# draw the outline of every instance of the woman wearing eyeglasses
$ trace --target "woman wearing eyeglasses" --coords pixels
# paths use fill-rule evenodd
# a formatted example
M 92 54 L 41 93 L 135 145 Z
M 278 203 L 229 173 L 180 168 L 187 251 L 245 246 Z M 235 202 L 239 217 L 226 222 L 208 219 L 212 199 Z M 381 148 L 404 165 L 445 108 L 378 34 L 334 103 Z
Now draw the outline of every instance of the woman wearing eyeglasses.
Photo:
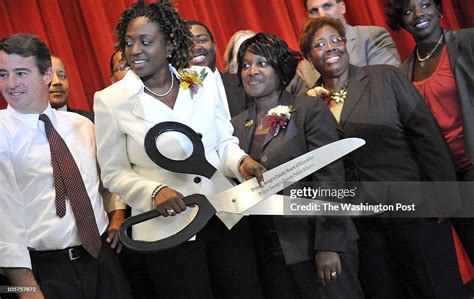
M 130 68 L 127 64 L 126 58 L 124 58 L 122 51 L 119 49 L 115 49 L 110 59 L 109 65 L 110 67 L 111 74 L 110 78 L 112 84 L 122 79 Z
M 450 154 L 436 123 L 424 101 L 413 85 L 402 73 L 392 66 L 380 65 L 361 67 L 350 65 L 346 47 L 344 27 L 339 20 L 328 18 L 319 18 L 306 21 L 299 38 L 299 43 L 304 56 L 311 61 L 322 76 L 316 85 L 327 90 L 327 102 L 346 137 L 361 137 L 367 144 L 353 153 L 359 179 L 363 181 L 393 182 L 408 181 L 454 181 L 456 174 Z M 360 279 L 367 298 L 464 298 L 463 288 L 457 266 L 449 220 L 439 221 L 429 218 L 407 218 L 403 219 L 377 218 L 358 218 L 355 222 L 359 232 Z M 361 194 L 361 203 L 378 199 Z

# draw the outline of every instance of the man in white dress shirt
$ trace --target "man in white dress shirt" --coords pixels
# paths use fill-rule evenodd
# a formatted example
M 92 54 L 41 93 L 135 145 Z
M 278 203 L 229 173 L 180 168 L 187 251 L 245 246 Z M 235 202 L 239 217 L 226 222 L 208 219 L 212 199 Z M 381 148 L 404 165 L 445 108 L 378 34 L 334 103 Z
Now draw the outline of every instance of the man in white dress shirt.
M 62 217 L 56 209 L 57 185 L 53 173 L 50 145 L 45 130 L 44 114 L 48 118 L 67 146 L 77 166 L 95 216 L 85 218 L 96 219 L 94 224 L 100 235 L 105 233 L 108 222 L 99 191 L 99 177 L 97 169 L 94 127 L 90 121 L 77 114 L 53 110 L 50 105 L 48 87 L 52 78 L 51 60 L 49 50 L 44 43 L 35 36 L 28 34 L 17 34 L 4 38 L 0 43 L 0 89 L 8 104 L 7 109 L 0 111 L 0 183 L 2 190 L 0 197 L 0 267 L 4 269 L 11 284 L 17 287 L 33 287 L 27 292 L 19 295 L 31 298 L 132 298 L 129 288 L 114 252 L 107 246 L 101 246 L 96 258 L 83 246 L 78 231 L 79 216 L 74 214 L 70 203 L 72 197 L 78 197 L 67 193 L 65 202 L 65 213 Z
M 191 61 L 191 65 L 206 66 L 210 68 L 215 76 L 219 94 L 227 111 L 227 115 L 229 119 L 246 109 L 246 99 L 245 92 L 240 85 L 237 75 L 221 73 L 216 67 L 216 47 L 213 35 L 206 25 L 198 21 L 193 20 L 189 20 L 185 22 L 190 26 L 190 30 L 193 36 L 194 42 L 194 56 Z
M 349 54 L 350 64 L 362 67 L 368 65 L 383 64 L 400 65 L 400 58 L 396 46 L 387 30 L 384 28 L 376 26 L 352 26 L 347 23 L 344 16 L 346 10 L 346 6 L 344 0 L 304 0 L 304 4 L 309 18 L 329 17 L 340 19 L 343 23 L 345 28 L 347 49 Z M 306 95 L 307 90 L 313 87 L 320 76 L 309 60 L 304 59 L 300 63 L 297 70 L 297 73 L 287 89 L 291 93 L 295 95 Z

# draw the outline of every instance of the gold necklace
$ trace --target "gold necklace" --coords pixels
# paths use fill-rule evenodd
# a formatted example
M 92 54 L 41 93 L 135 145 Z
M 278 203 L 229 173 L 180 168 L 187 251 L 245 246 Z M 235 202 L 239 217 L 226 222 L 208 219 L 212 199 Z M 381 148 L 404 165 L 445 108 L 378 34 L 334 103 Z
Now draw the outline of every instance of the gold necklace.
M 329 96 L 330 100 L 334 100 L 337 103 L 344 103 L 347 97 L 347 86 L 349 82 L 349 81 L 344 84 L 343 88 L 338 91 L 330 91 Z M 323 83 L 322 87 L 325 88 Z
M 258 130 L 262 130 L 264 127 L 264 122 L 267 117 L 267 116 L 266 112 L 260 119 L 259 124 L 257 128 Z M 258 115 L 260 115 L 258 114 L 263 115 L 260 113 L 257 114 L 257 118 L 258 120 Z
M 429 59 L 431 57 L 441 44 L 443 39 L 443 35 L 441 35 L 440 38 L 432 50 L 428 53 L 426 57 L 422 58 L 420 56 L 419 51 L 419 47 L 417 47 L 416 51 L 416 55 L 419 62 L 420 62 L 420 66 L 423 67 L 425 66 L 425 61 Z

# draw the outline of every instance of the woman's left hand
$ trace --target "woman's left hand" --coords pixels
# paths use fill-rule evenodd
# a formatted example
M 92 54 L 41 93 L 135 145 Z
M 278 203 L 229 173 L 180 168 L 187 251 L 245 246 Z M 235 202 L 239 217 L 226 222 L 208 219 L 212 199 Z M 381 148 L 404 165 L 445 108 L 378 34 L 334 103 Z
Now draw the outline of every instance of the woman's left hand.
M 322 286 L 325 286 L 336 280 L 338 276 L 342 273 L 340 258 L 338 252 L 326 251 L 317 251 L 315 258 L 316 270 Z
M 255 176 L 260 186 L 263 186 L 263 172 L 267 171 L 266 170 L 263 166 L 248 156 L 246 156 L 240 165 L 239 170 L 244 179 L 247 180 L 251 179 Z

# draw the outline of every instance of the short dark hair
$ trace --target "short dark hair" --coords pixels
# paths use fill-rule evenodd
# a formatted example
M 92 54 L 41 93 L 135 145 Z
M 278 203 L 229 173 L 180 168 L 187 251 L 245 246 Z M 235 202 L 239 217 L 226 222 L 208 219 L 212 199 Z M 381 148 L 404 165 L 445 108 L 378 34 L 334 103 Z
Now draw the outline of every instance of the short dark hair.
M 330 26 L 337 30 L 340 36 L 345 37 L 345 29 L 343 24 L 341 20 L 336 18 L 324 17 L 318 18 L 308 18 L 302 28 L 299 35 L 299 45 L 304 57 L 308 59 L 310 55 L 312 48 L 312 41 L 315 34 L 318 30 L 324 26 Z
M 8 54 L 16 54 L 22 57 L 27 57 L 31 56 L 35 57 L 35 63 L 38 68 L 40 74 L 45 74 L 46 70 L 52 67 L 51 58 L 51 54 L 49 49 L 44 42 L 34 35 L 26 33 L 21 33 L 12 35 L 6 37 L 0 41 L 0 50 Z
M 166 38 L 171 43 L 172 47 L 171 57 L 169 63 L 179 69 L 189 67 L 189 63 L 192 55 L 193 43 L 192 36 L 188 26 L 177 12 L 172 2 L 168 0 L 163 0 L 148 4 L 143 0 L 139 0 L 128 9 L 123 11 L 117 24 L 114 31 L 118 38 L 117 44 L 121 51 L 125 54 L 125 37 L 128 25 L 134 19 L 140 17 L 145 17 L 159 25 L 160 30 Z
M 301 59 L 301 55 L 299 52 L 291 50 L 285 41 L 275 35 L 268 33 L 259 33 L 254 36 L 244 41 L 239 48 L 237 56 L 238 66 L 238 77 L 241 84 L 242 84 L 241 74 L 242 72 L 243 57 L 245 52 L 249 51 L 252 53 L 266 58 L 269 63 L 280 77 L 281 87 L 282 89 L 286 88 L 295 75 L 298 63 Z
M 391 29 L 395 31 L 399 31 L 403 26 L 403 20 L 402 11 L 408 2 L 408 0 L 401 1 L 399 0 L 386 0 L 385 7 L 385 13 L 387 17 L 387 23 Z M 442 13 L 442 0 L 433 0 L 439 12 Z
M 206 25 L 199 21 L 195 20 L 187 20 L 186 23 L 188 26 L 197 25 L 204 27 L 209 35 L 212 42 L 215 43 L 214 37 L 210 30 Z

